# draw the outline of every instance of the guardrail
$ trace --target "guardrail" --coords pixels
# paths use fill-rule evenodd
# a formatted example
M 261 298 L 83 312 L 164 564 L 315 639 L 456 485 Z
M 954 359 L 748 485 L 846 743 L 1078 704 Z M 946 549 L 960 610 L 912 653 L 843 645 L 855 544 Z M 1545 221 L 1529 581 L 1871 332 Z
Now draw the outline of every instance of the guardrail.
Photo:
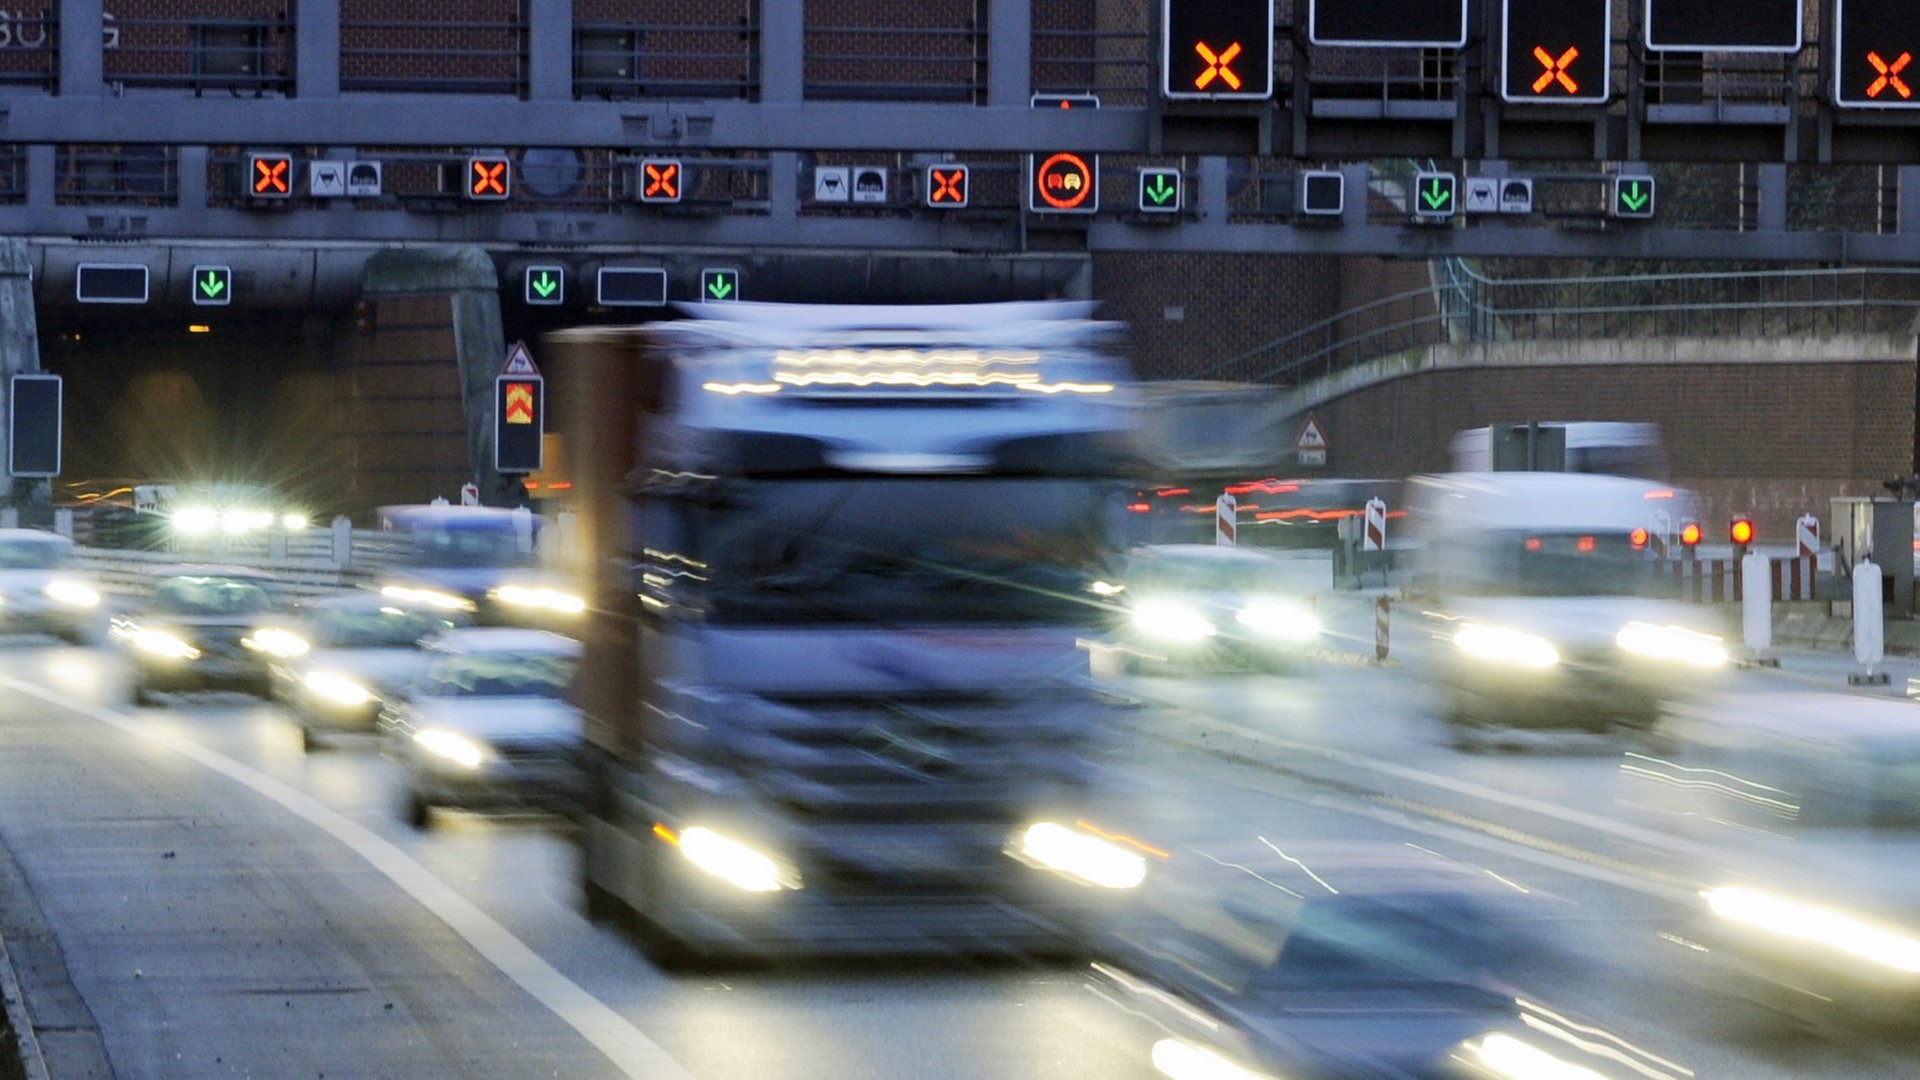
M 138 550 L 82 546 L 75 548 L 79 564 L 96 575 L 109 594 L 128 596 L 145 595 L 155 577 L 183 565 L 241 566 L 270 572 L 281 584 L 280 591 L 289 598 L 312 597 L 373 584 L 385 570 L 398 562 L 406 547 L 406 538 L 389 532 L 350 528 L 305 530 L 300 532 L 244 537 L 212 537 L 202 541 L 177 542 L 167 550 Z

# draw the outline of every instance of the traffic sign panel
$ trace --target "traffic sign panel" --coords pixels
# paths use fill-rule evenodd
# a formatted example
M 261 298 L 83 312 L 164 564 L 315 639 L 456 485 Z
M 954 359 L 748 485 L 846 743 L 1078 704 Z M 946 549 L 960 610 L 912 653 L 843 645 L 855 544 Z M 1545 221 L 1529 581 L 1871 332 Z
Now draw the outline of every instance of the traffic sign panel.
M 1615 176 L 1612 181 L 1611 215 L 1618 218 L 1646 219 L 1654 216 L 1656 187 L 1654 177 L 1641 175 L 1637 176 Z
M 1336 171 L 1317 170 L 1302 172 L 1299 184 L 1301 214 L 1309 216 L 1341 216 L 1344 211 L 1344 175 Z
M 76 300 L 83 303 L 145 304 L 149 297 L 149 268 L 143 264 L 107 264 L 83 263 L 76 266 L 75 289 Z
M 715 302 L 736 301 L 740 299 L 740 273 L 737 269 L 727 268 L 708 268 L 702 270 L 701 277 L 700 300 L 704 302 Z
M 1182 208 L 1183 199 L 1182 184 L 1182 175 L 1179 169 L 1167 167 L 1141 168 L 1138 175 L 1138 208 L 1141 212 L 1154 213 L 1178 213 Z
M 11 376 L 9 401 L 8 470 L 11 476 L 50 478 L 60 474 L 63 412 L 63 384 L 60 375 L 20 373 Z
M 926 166 L 926 202 L 929 207 L 948 209 L 966 208 L 969 201 L 969 167 L 964 164 L 941 164 Z
M 542 466 L 544 419 L 544 380 L 538 376 L 502 375 L 496 378 L 494 461 L 496 471 L 505 474 L 536 473 Z
M 667 273 L 663 267 L 618 267 L 606 266 L 599 269 L 596 282 L 598 303 L 603 306 L 664 306 L 667 301 Z
M 1030 212 L 1091 214 L 1098 210 L 1098 155 L 1067 152 L 1027 155 L 1027 205 Z M 1029 103 L 1035 108 L 1075 109 L 1100 107 L 1098 96 L 1087 95 L 1032 95 Z
M 193 304 L 200 306 L 226 306 L 232 303 L 232 272 L 230 267 L 222 265 L 197 265 L 193 267 L 191 292 Z
M 646 203 L 678 203 L 682 200 L 684 174 L 681 161 L 677 159 L 642 159 L 639 168 L 639 201 Z
M 476 201 L 497 201 L 509 199 L 511 192 L 511 163 L 504 155 L 469 156 L 467 175 L 467 197 Z
M 1419 48 L 1460 48 L 1466 42 L 1466 0 L 1309 0 L 1309 40 L 1317 45 L 1377 46 Z
M 528 305 L 559 305 L 565 302 L 565 268 L 557 264 L 527 265 L 523 273 L 524 299 Z
M 1501 95 L 1508 103 L 1595 104 L 1607 102 L 1610 91 L 1611 0 L 1503 0 L 1504 62 Z
M 1920 51 L 1920 0 L 1835 0 L 1835 38 L 1833 50 L 1835 75 L 1834 99 L 1837 105 L 1870 108 L 1920 108 L 1920 67 L 1914 66 L 1914 55 Z
M 1747 0 L 1737 5 L 1720 0 L 1646 0 L 1644 27 L 1646 46 L 1651 50 L 1743 52 L 1797 52 L 1803 44 L 1802 0 Z
M 1228 99 L 1265 100 L 1273 95 L 1273 52 L 1275 18 L 1272 0 L 1163 0 L 1162 93 L 1169 99 L 1223 100 Z
M 254 198 L 271 199 L 288 199 L 291 195 L 293 175 L 293 160 L 291 154 L 279 153 L 249 155 L 249 192 Z
M 1412 194 L 1413 216 L 1416 220 L 1450 219 L 1458 211 L 1457 180 L 1455 174 L 1438 172 L 1417 172 L 1414 177 L 1414 185 Z

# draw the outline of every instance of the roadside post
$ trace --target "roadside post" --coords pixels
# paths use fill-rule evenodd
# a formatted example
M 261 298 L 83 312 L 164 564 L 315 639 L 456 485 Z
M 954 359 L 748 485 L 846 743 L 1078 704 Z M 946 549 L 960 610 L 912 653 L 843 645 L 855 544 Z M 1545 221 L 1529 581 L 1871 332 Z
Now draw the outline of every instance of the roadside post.
M 1771 558 L 1759 552 L 1749 552 L 1741 559 L 1741 583 L 1744 638 L 1750 664 L 1778 668 L 1778 659 L 1770 656 L 1772 620 L 1772 576 Z
M 1852 576 L 1853 594 L 1854 648 L 1855 660 L 1866 670 L 1849 674 L 1848 685 L 1880 685 L 1889 683 L 1889 673 L 1875 670 L 1884 658 L 1884 625 L 1881 568 L 1868 557 L 1854 566 Z

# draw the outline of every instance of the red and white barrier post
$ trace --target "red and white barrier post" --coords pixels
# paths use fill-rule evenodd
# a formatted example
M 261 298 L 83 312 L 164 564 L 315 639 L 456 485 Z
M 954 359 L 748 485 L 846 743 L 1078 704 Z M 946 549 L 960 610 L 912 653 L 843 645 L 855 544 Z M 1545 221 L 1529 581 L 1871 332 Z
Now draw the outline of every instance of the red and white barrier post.
M 1387 596 L 1379 596 L 1375 602 L 1375 654 L 1377 663 L 1385 663 L 1389 653 L 1390 611 L 1391 601 Z
M 1368 500 L 1364 505 L 1364 529 L 1362 549 L 1366 551 L 1381 551 L 1385 549 L 1386 516 L 1386 505 L 1384 500 L 1376 497 Z
M 1231 494 L 1224 493 L 1218 497 L 1216 504 L 1216 545 L 1232 547 L 1237 545 L 1237 499 Z
M 1815 515 L 1808 514 L 1796 519 L 1796 554 L 1802 558 L 1817 558 L 1819 549 L 1819 538 L 1818 534 L 1819 520 Z

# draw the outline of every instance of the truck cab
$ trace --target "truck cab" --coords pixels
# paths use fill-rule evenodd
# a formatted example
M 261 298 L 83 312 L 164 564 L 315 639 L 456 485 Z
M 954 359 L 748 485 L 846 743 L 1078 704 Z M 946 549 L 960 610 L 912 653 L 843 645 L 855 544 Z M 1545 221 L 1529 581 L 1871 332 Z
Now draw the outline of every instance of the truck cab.
M 1087 304 L 1011 304 L 891 308 L 737 304 L 651 327 L 565 331 L 549 337 L 547 353 L 575 393 L 562 412 L 575 443 L 634 450 L 579 462 L 572 492 L 592 590 L 580 695 L 594 775 L 586 830 L 585 893 L 594 912 L 635 913 L 658 960 L 806 951 L 1006 950 L 1062 942 L 1091 896 L 1138 881 L 1139 853 L 1105 839 L 1076 811 L 1092 782 L 1105 705 L 1091 682 L 1083 645 L 1110 615 L 1094 584 L 1111 575 L 1118 552 L 1116 506 L 1130 459 L 1126 364 L 1113 352 L 1114 326 L 1089 320 Z

